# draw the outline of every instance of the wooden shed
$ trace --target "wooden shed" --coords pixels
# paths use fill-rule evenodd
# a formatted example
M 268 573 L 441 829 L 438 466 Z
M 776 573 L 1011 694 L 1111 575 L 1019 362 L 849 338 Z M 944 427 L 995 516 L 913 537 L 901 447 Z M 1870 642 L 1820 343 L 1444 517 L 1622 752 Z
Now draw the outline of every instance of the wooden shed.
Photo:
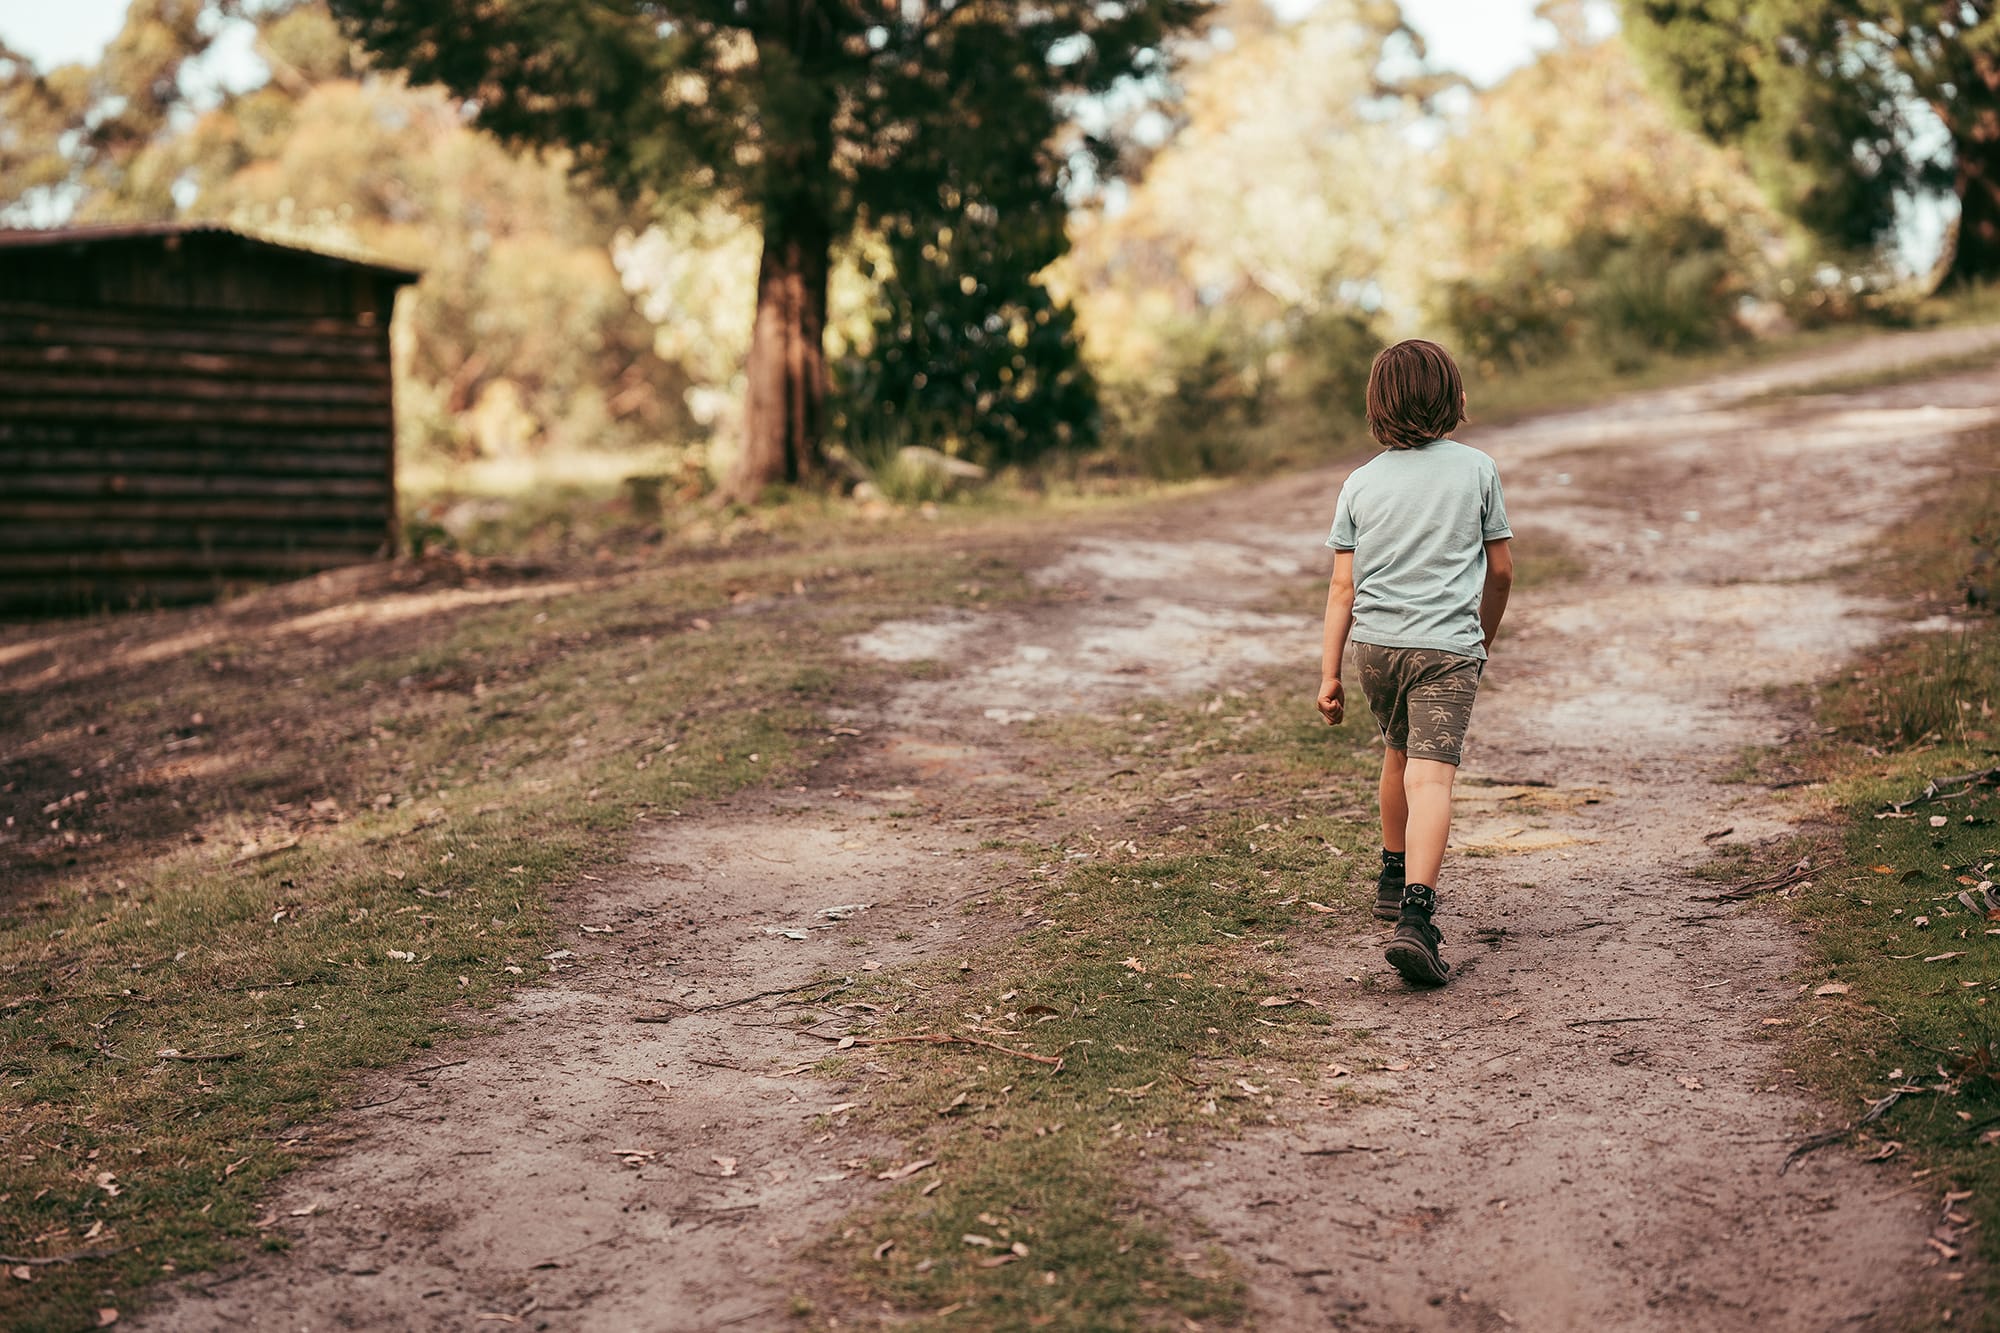
M 409 270 L 318 253 L 216 226 L 162 224 L 0 233 L 0 612 L 167 603 L 210 597 L 233 581 L 286 577 L 376 558 L 391 552 L 395 542 L 394 429 L 389 330 L 396 293 L 419 275 Z

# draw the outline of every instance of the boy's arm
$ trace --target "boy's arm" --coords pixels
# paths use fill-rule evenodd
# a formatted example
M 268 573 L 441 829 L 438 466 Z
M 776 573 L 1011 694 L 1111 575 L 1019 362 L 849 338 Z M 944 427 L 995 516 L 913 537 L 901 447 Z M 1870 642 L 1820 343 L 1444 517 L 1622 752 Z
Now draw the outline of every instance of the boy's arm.
M 1321 684 L 1315 705 L 1329 726 L 1338 725 L 1344 716 L 1344 690 L 1341 680 L 1344 651 L 1351 627 L 1354 596 L 1353 569 L 1353 551 L 1337 549 L 1329 587 L 1324 629 Z
M 1484 646 L 1490 649 L 1497 634 L 1508 603 L 1514 569 L 1510 539 L 1501 538 L 1484 543 L 1487 565 L 1479 612 Z

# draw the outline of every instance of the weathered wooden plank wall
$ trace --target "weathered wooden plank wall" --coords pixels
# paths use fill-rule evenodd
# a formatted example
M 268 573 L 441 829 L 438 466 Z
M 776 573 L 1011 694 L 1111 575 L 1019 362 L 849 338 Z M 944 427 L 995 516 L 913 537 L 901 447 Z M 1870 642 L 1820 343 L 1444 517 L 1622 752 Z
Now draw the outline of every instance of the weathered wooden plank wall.
M 230 581 L 291 576 L 380 557 L 393 551 L 395 514 L 389 314 L 402 275 L 305 256 L 224 234 L 199 247 L 117 244 L 66 262 L 10 266 L 0 250 L 0 609 L 143 605 L 208 596 Z

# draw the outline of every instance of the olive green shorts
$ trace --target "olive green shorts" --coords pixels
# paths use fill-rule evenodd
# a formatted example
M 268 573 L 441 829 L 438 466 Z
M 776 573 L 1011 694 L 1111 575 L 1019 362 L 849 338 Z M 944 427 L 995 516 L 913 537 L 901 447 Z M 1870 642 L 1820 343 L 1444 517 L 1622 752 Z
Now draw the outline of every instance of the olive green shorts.
M 1364 692 L 1387 745 L 1414 757 L 1458 765 L 1460 760 L 1484 661 L 1435 649 L 1388 647 L 1365 643 L 1354 644 Z

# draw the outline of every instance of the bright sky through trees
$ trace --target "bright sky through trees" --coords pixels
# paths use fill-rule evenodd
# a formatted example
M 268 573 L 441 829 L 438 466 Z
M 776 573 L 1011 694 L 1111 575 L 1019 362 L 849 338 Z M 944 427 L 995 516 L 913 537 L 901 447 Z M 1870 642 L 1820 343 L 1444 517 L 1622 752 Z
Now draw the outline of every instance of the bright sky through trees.
M 1484 85 L 1490 83 L 1532 58 L 1535 0 L 1403 0 L 1407 19 L 1423 34 L 1436 60 Z M 126 7 L 126 0 L 66 0 L 61 4 L 47 4 L 32 0 L 0 0 L 0 38 L 33 58 L 45 68 L 62 62 L 94 60 L 118 29 Z M 1281 0 L 1279 8 L 1289 16 L 1310 7 L 1310 0 Z

